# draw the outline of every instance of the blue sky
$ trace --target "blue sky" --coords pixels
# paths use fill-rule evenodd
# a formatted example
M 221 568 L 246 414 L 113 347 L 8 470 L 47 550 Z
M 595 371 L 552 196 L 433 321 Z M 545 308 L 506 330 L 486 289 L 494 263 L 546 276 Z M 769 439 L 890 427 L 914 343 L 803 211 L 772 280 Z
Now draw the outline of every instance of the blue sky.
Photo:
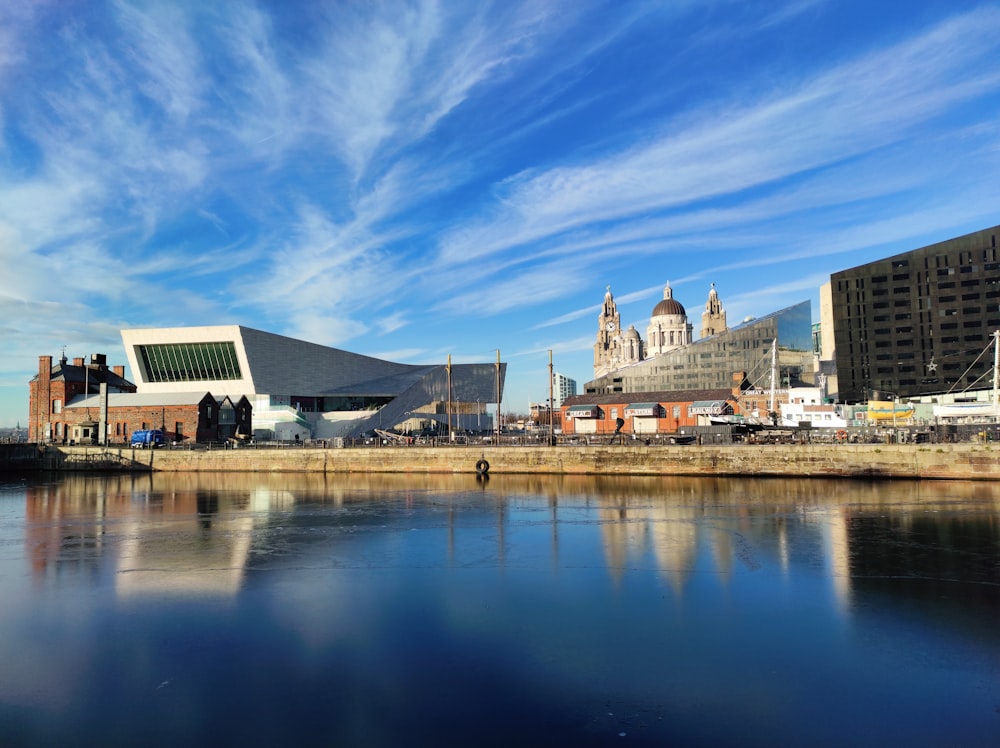
M 547 396 L 548 350 L 558 371 L 583 383 L 591 378 L 599 307 L 610 284 L 626 326 L 634 323 L 642 334 L 667 281 L 697 326 L 713 281 L 731 323 L 810 299 L 817 318 L 818 288 L 834 271 L 1000 223 L 1000 3 L 824 0 L 674 0 L 670 2 L 254 2 L 130 2 L 5 0 L 0 15 L 0 427 L 27 423 L 28 384 L 40 355 L 108 353 L 110 363 L 125 363 L 118 330 L 130 327 L 238 324 L 407 363 L 494 361 L 497 348 L 509 366 L 504 409 L 519 412 Z

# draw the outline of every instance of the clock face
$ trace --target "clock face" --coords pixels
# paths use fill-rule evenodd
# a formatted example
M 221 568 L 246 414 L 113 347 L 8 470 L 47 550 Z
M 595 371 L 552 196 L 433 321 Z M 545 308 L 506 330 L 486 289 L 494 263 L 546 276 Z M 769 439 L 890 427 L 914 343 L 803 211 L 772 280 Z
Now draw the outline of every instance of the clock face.
M 615 328 L 615 323 L 611 321 L 609 321 L 606 325 L 607 330 L 612 332 Z

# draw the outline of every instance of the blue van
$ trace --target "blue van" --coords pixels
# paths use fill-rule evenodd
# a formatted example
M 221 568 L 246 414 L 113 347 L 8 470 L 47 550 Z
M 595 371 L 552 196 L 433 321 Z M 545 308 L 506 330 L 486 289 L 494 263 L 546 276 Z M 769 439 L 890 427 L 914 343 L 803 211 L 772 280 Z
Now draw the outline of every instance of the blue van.
M 138 430 L 132 433 L 130 441 L 131 448 L 154 448 L 166 444 L 166 439 L 165 432 L 161 429 L 151 429 L 149 430 Z

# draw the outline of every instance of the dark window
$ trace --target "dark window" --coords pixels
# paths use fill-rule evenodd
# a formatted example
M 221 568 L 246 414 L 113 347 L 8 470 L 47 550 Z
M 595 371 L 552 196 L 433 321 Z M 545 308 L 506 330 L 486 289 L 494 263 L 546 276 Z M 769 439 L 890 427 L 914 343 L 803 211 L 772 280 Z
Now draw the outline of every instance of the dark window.
M 234 343 L 230 341 L 217 342 L 165 344 L 158 344 L 138 346 L 138 350 L 150 382 L 181 382 L 207 380 L 234 380 L 242 378 Z

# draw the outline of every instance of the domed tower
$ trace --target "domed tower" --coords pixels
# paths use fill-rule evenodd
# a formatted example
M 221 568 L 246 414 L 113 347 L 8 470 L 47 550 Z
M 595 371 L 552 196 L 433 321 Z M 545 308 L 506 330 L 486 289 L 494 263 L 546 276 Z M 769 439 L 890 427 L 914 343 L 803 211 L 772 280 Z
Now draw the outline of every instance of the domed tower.
M 707 303 L 704 311 L 702 315 L 702 325 L 700 334 L 700 338 L 705 338 L 723 332 L 727 330 L 726 313 L 719 300 L 717 292 L 714 283 L 712 283 Z
M 637 363 L 645 358 L 644 351 L 644 343 L 638 331 L 634 325 L 630 325 L 622 337 L 622 354 L 623 364 Z
M 653 309 L 647 333 L 646 355 L 650 358 L 691 343 L 693 339 L 693 325 L 688 322 L 685 308 L 672 297 L 672 290 L 668 282 L 664 289 L 664 297 Z

